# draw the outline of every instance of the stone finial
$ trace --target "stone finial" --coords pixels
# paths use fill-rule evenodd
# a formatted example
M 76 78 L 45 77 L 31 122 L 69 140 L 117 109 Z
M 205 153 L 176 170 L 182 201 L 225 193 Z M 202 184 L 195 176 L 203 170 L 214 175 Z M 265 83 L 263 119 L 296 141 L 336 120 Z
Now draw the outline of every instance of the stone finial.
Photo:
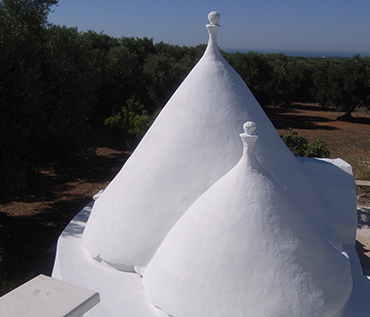
M 253 160 L 254 163 L 255 159 L 253 153 L 252 155 L 253 151 L 254 144 L 258 138 L 258 135 L 255 133 L 257 126 L 254 122 L 250 121 L 248 121 L 243 125 L 244 133 L 240 134 L 241 139 L 243 143 L 244 150 L 243 151 L 243 156 L 248 157 Z
M 213 11 L 208 14 L 208 19 L 211 25 L 215 25 L 218 26 L 218 22 L 220 21 L 220 15 L 217 11 Z
M 248 122 L 244 123 L 243 128 L 246 135 L 254 135 L 255 133 L 255 131 L 257 127 L 255 123 L 251 121 L 246 121 Z
M 208 14 L 208 18 L 210 23 L 205 26 L 207 27 L 209 34 L 209 39 L 206 51 L 204 55 L 214 56 L 215 57 L 222 60 L 222 56 L 218 48 L 216 35 L 217 35 L 218 30 L 220 29 L 220 25 L 216 24 L 220 21 L 220 15 L 217 11 L 213 11 Z

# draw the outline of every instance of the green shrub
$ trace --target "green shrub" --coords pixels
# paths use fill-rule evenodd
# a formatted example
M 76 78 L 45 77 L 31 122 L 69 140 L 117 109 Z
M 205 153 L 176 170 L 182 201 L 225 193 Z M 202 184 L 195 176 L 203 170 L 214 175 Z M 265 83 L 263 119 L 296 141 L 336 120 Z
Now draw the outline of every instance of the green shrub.
M 306 157 L 329 158 L 331 154 L 330 148 L 327 145 L 321 138 L 315 140 L 310 143 L 308 143 L 306 151 Z
M 291 151 L 295 156 L 306 157 L 310 157 L 325 158 L 330 157 L 331 152 L 330 149 L 324 141 L 320 138 L 315 140 L 310 143 L 305 137 L 298 136 L 298 134 L 294 129 L 289 128 L 288 132 L 282 137 L 282 139 L 286 145 Z
M 149 117 L 146 110 L 144 110 L 144 106 L 133 98 L 126 100 L 126 105 L 121 108 L 120 112 L 104 120 L 104 124 L 115 132 L 120 133 L 125 140 L 128 147 L 131 143 L 134 139 L 141 138 L 149 127 L 150 123 Z
M 286 145 L 291 151 L 295 156 L 305 157 L 305 152 L 307 148 L 308 141 L 306 138 L 298 136 L 298 133 L 294 130 L 290 128 L 289 128 L 288 132 L 283 136 L 282 135 L 282 139 Z

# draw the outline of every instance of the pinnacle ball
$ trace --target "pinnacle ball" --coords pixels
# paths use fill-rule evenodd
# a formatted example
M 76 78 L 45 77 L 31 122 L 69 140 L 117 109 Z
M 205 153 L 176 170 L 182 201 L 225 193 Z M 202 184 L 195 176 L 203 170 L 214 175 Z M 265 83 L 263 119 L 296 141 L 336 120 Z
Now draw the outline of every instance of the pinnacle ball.
M 212 25 L 217 25 L 220 20 L 220 15 L 217 11 L 213 11 L 209 13 L 208 18 L 208 19 Z
M 255 123 L 251 121 L 246 121 L 248 122 L 244 123 L 243 128 L 246 134 L 253 135 L 256 130 L 257 127 Z

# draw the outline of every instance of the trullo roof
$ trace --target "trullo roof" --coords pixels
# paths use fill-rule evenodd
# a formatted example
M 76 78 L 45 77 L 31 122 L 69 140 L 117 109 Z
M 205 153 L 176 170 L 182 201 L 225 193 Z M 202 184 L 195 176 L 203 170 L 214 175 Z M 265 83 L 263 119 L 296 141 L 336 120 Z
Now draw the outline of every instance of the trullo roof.
M 254 153 L 263 167 L 273 176 L 302 214 L 318 233 L 339 249 L 343 248 L 332 223 L 310 184 L 301 165 L 286 147 L 262 109 L 242 79 L 221 55 L 216 42 L 216 35 L 220 27 L 214 18 L 207 27 L 209 34 L 208 46 L 203 56 L 168 102 L 129 159 L 95 204 L 84 232 L 84 245 L 90 255 L 99 261 L 103 261 L 118 269 L 132 271 L 135 266 L 146 267 L 168 232 L 190 206 L 211 186 L 239 162 L 242 147 L 237 133 L 245 121 L 253 120 L 261 129 Z
M 238 164 L 199 198 L 173 227 L 146 269 L 143 279 L 143 284 L 151 302 L 170 316 L 301 316 L 332 316 L 344 306 L 352 290 L 352 284 L 349 259 L 330 244 L 313 228 L 289 200 L 276 182 L 259 164 L 253 153 L 253 146 L 257 136 L 253 133 L 255 128 L 254 123 L 248 122 L 245 126 L 245 133 L 240 135 L 244 144 L 244 153 Z

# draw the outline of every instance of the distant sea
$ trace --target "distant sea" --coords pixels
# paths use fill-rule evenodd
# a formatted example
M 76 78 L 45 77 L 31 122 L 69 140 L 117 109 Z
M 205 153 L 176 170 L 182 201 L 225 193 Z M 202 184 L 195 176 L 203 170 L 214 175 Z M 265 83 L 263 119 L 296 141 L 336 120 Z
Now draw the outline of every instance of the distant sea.
M 259 52 L 264 54 L 271 53 L 281 53 L 288 56 L 301 57 L 310 57 L 314 58 L 321 57 L 326 57 L 345 58 L 352 57 L 358 53 L 352 52 L 347 52 L 325 51 L 309 51 L 287 50 L 257 50 L 249 49 L 251 50 L 245 49 L 226 49 L 220 48 L 223 50 L 229 53 L 235 53 L 238 51 L 242 53 L 249 53 L 247 52 L 252 51 Z M 370 56 L 370 52 L 365 53 L 363 52 L 359 52 L 360 56 L 363 57 Z

